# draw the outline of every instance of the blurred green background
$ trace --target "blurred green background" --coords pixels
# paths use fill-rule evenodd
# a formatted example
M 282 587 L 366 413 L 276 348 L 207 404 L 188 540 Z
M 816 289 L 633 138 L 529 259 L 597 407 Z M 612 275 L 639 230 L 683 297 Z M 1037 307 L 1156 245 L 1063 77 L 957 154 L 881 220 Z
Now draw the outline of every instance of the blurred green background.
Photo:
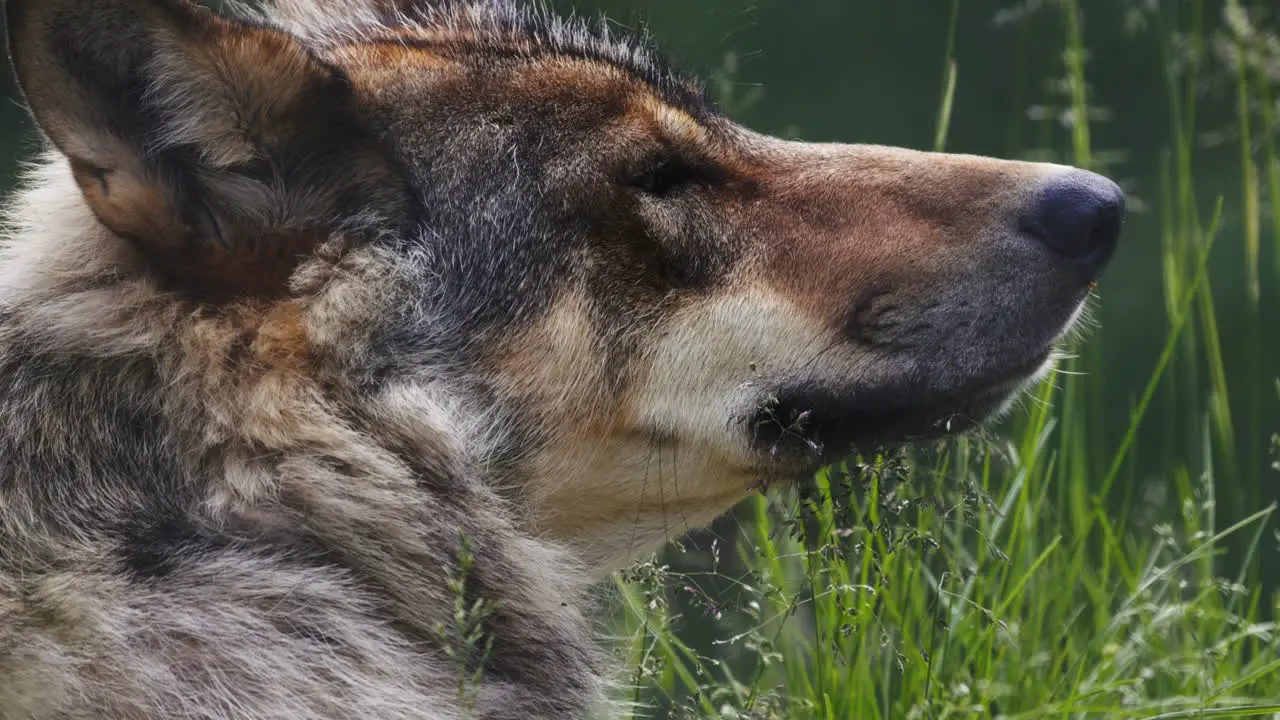
M 1079 4 L 1088 86 L 1093 164 L 1126 186 L 1133 207 L 1116 261 L 1100 284 L 1099 328 L 1086 346 L 1093 355 L 1087 366 L 1089 468 L 1077 477 L 1100 478 L 1124 437 L 1132 409 L 1154 368 L 1169 330 L 1162 247 L 1167 218 L 1189 201 L 1162 201 L 1176 137 L 1166 72 L 1171 62 L 1193 62 L 1197 68 L 1194 143 L 1195 202 L 1206 219 L 1217 196 L 1223 198 L 1223 222 L 1210 273 L 1223 380 L 1216 388 L 1202 351 L 1185 352 L 1165 376 L 1110 499 L 1128 509 L 1150 508 L 1126 514 L 1144 523 L 1161 514 L 1172 493 L 1168 480 L 1177 468 L 1218 467 L 1218 500 L 1227 516 L 1254 510 L 1280 497 L 1280 476 L 1271 471 L 1268 444 L 1280 421 L 1275 375 L 1280 371 L 1280 270 L 1265 191 L 1261 192 L 1258 294 L 1251 298 L 1248 280 L 1246 202 L 1235 69 L 1230 60 L 1233 39 L 1220 2 L 1165 2 L 1171 12 L 1152 14 L 1141 0 L 1085 0 Z M 604 11 L 622 26 L 647 25 L 679 67 L 704 77 L 737 118 L 761 131 L 813 140 L 880 143 L 927 149 L 933 145 L 954 5 L 942 0 L 584 0 L 575 6 L 584 15 Z M 1071 162 L 1071 128 L 1064 59 L 1066 25 L 1058 2 L 960 1 L 953 38 L 957 77 L 947 150 Z M 0 103 L 0 186 L 6 187 L 38 143 L 6 72 L 0 86 L 9 102 Z M 1166 25 L 1193 12 L 1203 19 L 1202 47 L 1179 46 L 1182 29 Z M 1204 441 L 1205 416 L 1216 403 L 1227 409 L 1232 436 Z M 1280 26 L 1269 0 L 1253 4 L 1254 39 Z M 1257 78 L 1263 83 L 1280 84 L 1280 59 L 1261 57 Z M 1251 152 L 1264 141 L 1260 108 L 1250 105 L 1244 114 L 1254 120 Z

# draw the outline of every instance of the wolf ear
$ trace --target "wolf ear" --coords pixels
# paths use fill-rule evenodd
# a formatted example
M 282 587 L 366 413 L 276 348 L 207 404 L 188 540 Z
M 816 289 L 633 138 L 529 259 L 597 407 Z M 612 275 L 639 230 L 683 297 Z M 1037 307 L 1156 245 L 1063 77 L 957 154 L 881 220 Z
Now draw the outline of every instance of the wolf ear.
M 332 232 L 363 223 L 396 222 L 406 214 L 408 192 L 402 171 L 361 119 L 344 76 L 314 58 L 295 38 L 271 28 L 228 20 L 185 0 L 6 0 L 9 52 L 23 93 L 39 126 L 69 162 L 86 202 L 103 224 L 135 245 L 165 281 L 184 292 L 222 298 L 283 293 L 297 261 Z

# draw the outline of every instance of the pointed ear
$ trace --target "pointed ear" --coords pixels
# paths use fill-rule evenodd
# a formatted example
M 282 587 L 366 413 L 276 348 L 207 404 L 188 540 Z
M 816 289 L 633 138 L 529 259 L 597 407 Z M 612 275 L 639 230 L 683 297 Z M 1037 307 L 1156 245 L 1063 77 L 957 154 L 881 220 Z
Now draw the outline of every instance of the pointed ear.
M 6 0 L 9 50 L 19 83 L 39 127 L 68 160 L 86 202 L 105 226 L 133 243 L 165 281 L 178 290 L 218 298 L 282 293 L 298 260 L 332 232 L 363 223 L 397 222 L 406 215 L 408 190 L 399 166 L 362 120 L 343 75 L 314 58 L 296 39 L 278 30 L 225 19 L 185 0 Z

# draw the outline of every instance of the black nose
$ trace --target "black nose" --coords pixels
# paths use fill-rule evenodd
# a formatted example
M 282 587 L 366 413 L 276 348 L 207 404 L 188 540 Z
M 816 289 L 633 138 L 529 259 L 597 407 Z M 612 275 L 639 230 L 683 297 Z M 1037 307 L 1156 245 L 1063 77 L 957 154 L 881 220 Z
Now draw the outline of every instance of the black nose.
M 1125 194 L 1114 182 L 1100 175 L 1080 170 L 1073 170 L 1045 180 L 1022 223 L 1022 229 L 1074 264 L 1087 282 L 1096 279 L 1112 256 L 1118 244 L 1125 208 Z

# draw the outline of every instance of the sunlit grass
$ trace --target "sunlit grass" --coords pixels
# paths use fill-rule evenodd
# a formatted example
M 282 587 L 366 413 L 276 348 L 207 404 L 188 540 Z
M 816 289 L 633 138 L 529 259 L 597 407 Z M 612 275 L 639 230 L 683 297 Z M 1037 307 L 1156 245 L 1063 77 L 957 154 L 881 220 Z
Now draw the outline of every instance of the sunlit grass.
M 1220 523 L 1219 489 L 1247 474 L 1260 488 L 1280 481 L 1266 448 L 1236 438 L 1263 434 L 1234 421 L 1208 263 L 1220 248 L 1239 242 L 1243 249 L 1242 281 L 1254 312 L 1253 333 L 1266 327 L 1256 310 L 1261 289 L 1280 281 L 1280 266 L 1269 272 L 1260 261 L 1267 232 L 1280 251 L 1280 224 L 1268 228 L 1265 206 L 1280 208 L 1280 164 L 1273 74 L 1249 53 L 1267 44 L 1244 3 L 1230 2 L 1225 24 L 1207 16 L 1202 0 L 1168 1 L 1146 11 L 1150 31 L 1159 33 L 1167 94 L 1167 170 L 1148 203 L 1162 224 L 1162 243 L 1151 263 L 1164 278 L 1167 342 L 1150 360 L 1150 380 L 1136 389 L 1128 425 L 1100 429 L 1098 336 L 1073 351 L 1080 355 L 1028 396 L 1018 420 L 1008 428 L 930 448 L 859 459 L 819 475 L 810 485 L 752 499 L 737 512 L 741 532 L 735 543 L 678 551 L 638 566 L 617 579 L 616 632 L 632 671 L 627 698 L 635 717 L 845 718 L 1206 718 L 1280 715 L 1280 607 L 1257 583 L 1257 559 L 1277 551 L 1273 505 L 1242 510 L 1228 526 Z M 1220 25 L 1238 56 L 1230 77 L 1237 107 L 1241 195 L 1229 198 L 1197 185 L 1197 90 L 1205 75 L 1210 28 Z M 1062 13 L 1066 161 L 1097 170 L 1100 157 L 1091 135 L 1086 31 L 1075 0 L 1062 0 L 1047 11 Z M 1139 505 L 1126 472 L 1136 437 L 1159 397 L 1172 409 L 1169 474 L 1161 480 L 1177 500 L 1163 516 Z M 949 35 L 934 148 L 945 147 L 957 77 L 964 77 Z M 708 648 L 687 646 L 681 629 L 696 623 L 714 623 L 717 639 Z M 1260 367 L 1256 343 L 1248 367 L 1261 385 L 1280 368 Z M 1237 561 L 1228 573 L 1218 559 L 1229 547 Z M 1226 213 L 1242 219 L 1231 233 L 1223 230 Z M 1263 398 L 1246 397 L 1246 408 L 1260 408 Z

